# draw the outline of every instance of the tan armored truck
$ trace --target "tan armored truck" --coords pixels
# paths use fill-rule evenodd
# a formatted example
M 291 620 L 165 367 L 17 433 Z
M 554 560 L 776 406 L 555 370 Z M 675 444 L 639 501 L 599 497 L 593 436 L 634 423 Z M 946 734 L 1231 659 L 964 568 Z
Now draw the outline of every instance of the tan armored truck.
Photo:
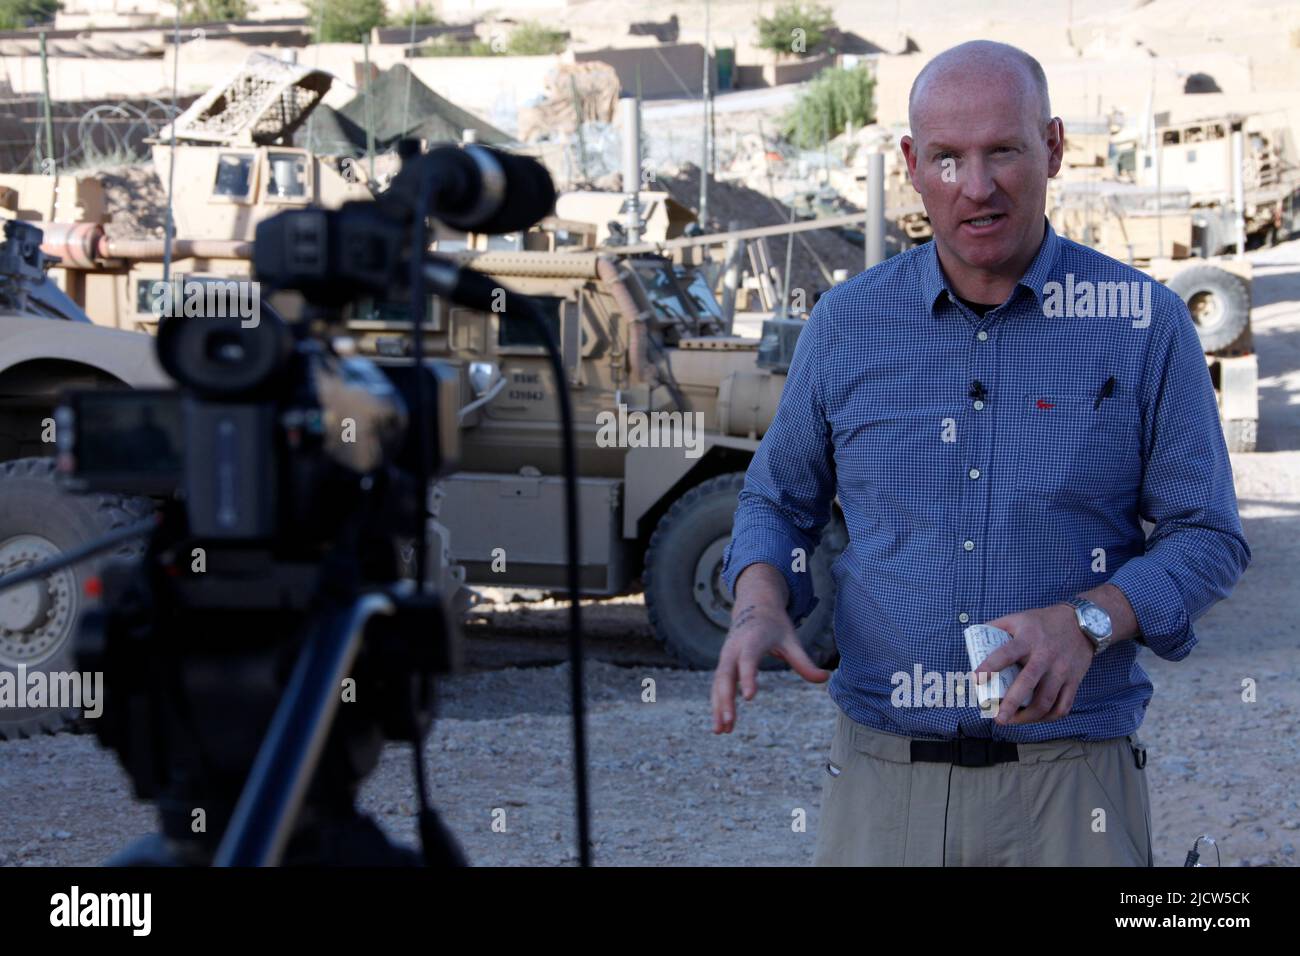
M 693 667 L 713 667 L 730 622 L 731 597 L 721 580 L 721 565 L 745 471 L 774 415 L 802 321 L 772 323 L 764 341 L 725 335 L 723 314 L 706 286 L 684 287 L 670 259 L 648 255 L 614 257 L 596 252 L 468 251 L 457 254 L 462 261 L 537 299 L 561 348 L 574 408 L 579 474 L 581 588 L 592 597 L 616 596 L 642 589 L 655 634 L 678 659 Z M 461 369 L 466 390 L 461 420 L 463 470 L 444 480 L 441 519 L 450 530 L 452 552 L 472 585 L 517 587 L 562 592 L 566 580 L 561 446 L 554 384 L 540 339 L 524 321 L 432 301 L 428 349 Z M 813 658 L 827 664 L 835 654 L 832 632 L 834 582 L 829 569 L 847 541 L 842 518 L 835 513 L 813 555 L 803 558 L 821 602 L 798 630 Z M 377 306 L 359 313 L 351 326 L 362 354 L 403 354 L 409 326 Z
M 252 241 L 257 223 L 281 211 L 313 205 L 333 209 L 350 200 L 372 198 L 363 162 L 319 156 L 292 145 L 293 134 L 305 123 L 333 82 L 329 73 L 255 53 L 227 79 L 209 90 L 155 137 L 151 144 L 153 164 L 165 198 L 168 181 L 173 187 L 174 238 L 171 244 L 171 273 L 206 281 L 250 278 Z M 103 190 L 92 175 L 0 175 L 0 188 L 12 189 L 11 216 L 40 221 L 46 252 L 61 259 L 51 275 L 96 323 L 122 329 L 150 331 L 156 324 L 151 289 L 163 277 L 167 243 L 161 238 L 124 236 L 108 228 Z
M 1246 240 L 1270 245 L 1300 228 L 1300 169 L 1296 164 L 1296 150 L 1286 127 L 1270 124 L 1268 115 L 1229 114 L 1178 119 L 1167 112 L 1156 114 L 1152 137 L 1128 128 L 1116 133 L 1110 144 L 1109 166 L 1116 176 L 1148 189 L 1187 190 L 1196 233 L 1193 244 L 1201 257 L 1215 256 L 1235 246 L 1235 189 L 1241 189 L 1241 217 Z M 1239 140 L 1240 157 L 1234 156 L 1234 138 Z
M 55 483 L 52 457 L 56 435 L 53 413 L 59 394 L 66 388 L 166 387 L 169 381 L 155 360 L 150 336 L 96 326 L 48 277 L 49 260 L 40 250 L 40 229 L 12 219 L 4 224 L 4 241 L 0 245 L 0 576 L 36 564 L 137 521 L 153 507 L 149 500 L 104 494 L 66 496 Z M 48 706 L 23 706 L 23 702 L 42 702 L 24 692 L 51 673 L 69 675 L 75 672 L 71 643 L 87 580 L 104 558 L 55 572 L 44 579 L 0 592 L 0 671 L 20 697 L 0 705 L 0 739 L 55 731 L 77 713 Z M 124 545 L 117 553 L 128 554 L 139 543 Z
M 1196 230 L 1191 195 L 1187 189 L 1156 189 L 1117 181 L 1052 181 L 1049 192 L 1048 215 L 1058 233 L 1134 266 L 1181 295 L 1196 326 L 1219 401 L 1220 418 L 1230 452 L 1254 452 L 1257 442 L 1258 408 L 1257 388 L 1258 366 L 1250 324 L 1253 273 L 1249 260 L 1228 256 L 1202 257 L 1195 255 Z

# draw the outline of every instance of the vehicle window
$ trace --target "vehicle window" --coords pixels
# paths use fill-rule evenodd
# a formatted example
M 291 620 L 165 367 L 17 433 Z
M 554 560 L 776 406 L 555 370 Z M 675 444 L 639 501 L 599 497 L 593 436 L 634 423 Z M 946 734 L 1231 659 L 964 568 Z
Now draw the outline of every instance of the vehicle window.
M 675 278 L 667 264 L 652 260 L 638 260 L 633 262 L 633 269 L 644 286 L 652 305 L 662 318 L 673 322 L 691 323 L 695 318 Z
M 232 153 L 221 153 L 218 158 L 213 194 L 217 196 L 224 196 L 241 199 L 248 199 L 251 189 L 251 176 L 254 157 L 250 154 Z
M 544 347 L 545 343 L 540 331 L 526 318 L 501 314 L 498 326 L 498 347 L 533 346 Z M 561 316 L 565 300 L 563 297 L 538 295 L 531 297 L 542 314 L 557 347 L 561 345 Z
M 306 198 L 307 191 L 306 158 L 300 154 L 270 152 L 269 157 L 269 168 L 268 195 L 280 198 Z
M 687 295 L 697 314 L 702 318 L 713 319 L 719 322 L 723 321 L 722 309 L 704 278 L 699 272 L 687 273 L 684 269 L 677 271 L 679 282 L 685 289 Z

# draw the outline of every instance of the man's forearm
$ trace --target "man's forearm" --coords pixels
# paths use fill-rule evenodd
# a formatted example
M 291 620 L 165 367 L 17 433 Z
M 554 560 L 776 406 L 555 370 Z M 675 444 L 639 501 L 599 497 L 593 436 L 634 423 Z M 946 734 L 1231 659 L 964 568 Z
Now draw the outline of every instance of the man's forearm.
M 783 573 L 772 565 L 759 562 L 746 567 L 736 580 L 734 591 L 735 599 L 732 618 L 746 608 L 756 606 L 769 606 L 783 610 L 787 608 L 789 600 L 789 589 Z

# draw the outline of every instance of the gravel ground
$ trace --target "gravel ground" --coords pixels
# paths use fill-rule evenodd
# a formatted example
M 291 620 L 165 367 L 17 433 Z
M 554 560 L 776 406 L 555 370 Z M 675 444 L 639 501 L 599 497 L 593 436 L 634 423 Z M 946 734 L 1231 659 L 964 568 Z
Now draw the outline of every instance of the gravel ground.
M 1261 366 L 1261 453 L 1233 459 L 1242 517 L 1255 558 L 1234 594 L 1197 621 L 1201 645 L 1178 665 L 1142 654 L 1157 689 L 1141 731 L 1147 743 L 1157 865 L 1180 865 L 1195 836 L 1205 833 L 1218 839 L 1224 865 L 1295 865 L 1300 837 L 1300 630 L 1294 612 L 1294 570 L 1300 563 L 1300 249 L 1300 240 L 1257 255 L 1261 270 L 1254 321 Z M 588 646 L 598 659 L 588 663 L 589 757 L 596 862 L 606 865 L 800 865 L 811 861 L 823 766 L 836 712 L 823 690 L 788 673 L 764 673 L 758 699 L 741 707 L 736 734 L 717 738 L 709 731 L 708 675 L 675 669 L 654 642 L 639 598 L 587 607 Z M 480 865 L 563 864 L 573 860 L 574 834 L 563 607 L 547 601 L 526 604 L 498 591 L 465 630 L 472 670 L 443 683 L 440 718 L 426 751 L 435 804 L 473 862 Z M 152 825 L 151 809 L 132 798 L 127 779 L 91 736 L 66 735 L 0 744 L 0 865 L 94 865 Z M 411 772 L 408 751 L 393 746 L 363 789 L 363 804 L 396 839 L 414 842 Z M 1255 702 L 1242 701 L 1243 681 L 1250 677 L 1258 688 Z M 807 812 L 806 833 L 791 827 L 798 809 Z M 654 702 L 643 700 L 646 679 L 654 680 Z

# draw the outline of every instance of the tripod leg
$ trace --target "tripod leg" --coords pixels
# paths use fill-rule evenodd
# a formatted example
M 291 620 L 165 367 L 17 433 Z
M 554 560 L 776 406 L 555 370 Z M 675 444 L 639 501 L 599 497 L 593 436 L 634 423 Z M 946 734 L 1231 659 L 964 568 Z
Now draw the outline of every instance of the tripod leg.
M 213 866 L 271 866 L 279 864 L 306 792 L 314 776 L 340 702 L 339 686 L 351 669 L 359 651 L 368 620 L 376 614 L 393 614 L 395 605 L 387 595 L 373 593 L 362 596 L 347 609 L 327 615 L 314 627 L 309 627 L 304 647 L 254 762 L 229 825 L 214 857 Z

